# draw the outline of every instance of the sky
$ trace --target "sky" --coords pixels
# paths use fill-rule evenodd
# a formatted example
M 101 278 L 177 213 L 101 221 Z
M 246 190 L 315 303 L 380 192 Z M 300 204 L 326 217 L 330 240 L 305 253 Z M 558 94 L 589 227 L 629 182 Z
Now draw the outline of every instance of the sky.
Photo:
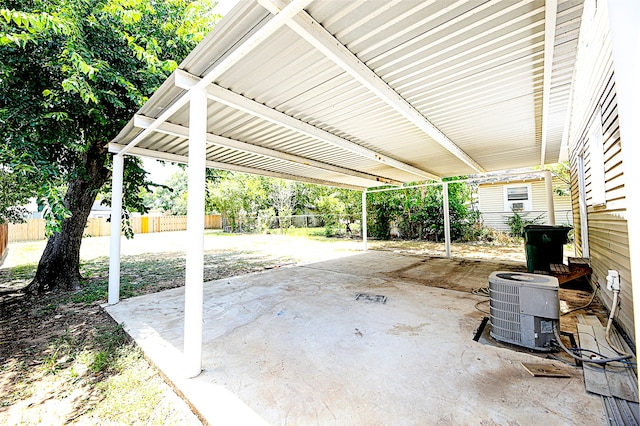
M 171 175 L 179 170 L 179 167 L 170 163 L 171 162 L 165 162 L 164 165 L 160 162 L 154 159 L 142 157 L 143 165 L 144 170 L 149 173 L 149 179 L 153 182 L 159 184 L 165 183 L 166 181 Z
M 155 159 L 143 158 L 144 169 L 150 173 L 150 179 L 155 183 L 163 183 L 174 173 L 180 169 L 178 167 L 166 161 L 164 165 L 156 160 Z M 238 1 L 247 1 L 245 0 L 219 0 L 215 10 L 220 14 L 224 16 Z

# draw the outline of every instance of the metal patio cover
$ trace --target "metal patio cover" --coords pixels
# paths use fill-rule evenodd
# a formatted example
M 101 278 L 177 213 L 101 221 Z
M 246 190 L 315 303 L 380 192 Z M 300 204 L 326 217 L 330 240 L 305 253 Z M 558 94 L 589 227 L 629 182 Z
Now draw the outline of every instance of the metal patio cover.
M 241 0 L 191 53 L 110 144 L 110 151 L 187 163 L 189 147 L 189 91 L 196 87 L 207 92 L 207 166 L 356 189 L 554 163 L 563 160 L 567 149 L 563 145 L 583 0 L 529 1 L 293 0 Z

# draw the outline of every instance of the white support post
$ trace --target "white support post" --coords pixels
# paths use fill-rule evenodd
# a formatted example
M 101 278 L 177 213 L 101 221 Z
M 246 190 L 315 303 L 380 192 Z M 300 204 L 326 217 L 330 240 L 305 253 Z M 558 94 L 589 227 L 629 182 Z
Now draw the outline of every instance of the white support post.
M 185 373 L 188 378 L 196 377 L 202 371 L 203 294 L 204 264 L 204 224 L 205 202 L 206 152 L 207 112 L 207 99 L 205 90 L 194 88 L 190 94 L 189 125 L 188 189 L 187 236 L 185 286 L 184 339 Z
M 362 211 L 361 228 L 361 232 L 363 240 L 363 251 L 368 251 L 367 242 L 367 212 L 366 197 L 367 193 L 365 189 L 362 193 Z
M 545 182 L 546 192 L 548 211 L 548 223 L 553 226 L 556 225 L 555 214 L 555 210 L 553 192 L 553 187 L 552 172 L 549 170 L 545 170 L 544 176 Z
M 443 206 L 444 222 L 444 226 L 446 254 L 447 259 L 451 257 L 451 248 L 450 225 L 449 198 L 448 183 L 444 181 L 442 185 L 443 197 Z
M 115 304 L 119 302 L 120 279 L 121 224 L 122 216 L 122 199 L 123 183 L 124 157 L 119 155 L 113 155 L 112 185 L 111 215 L 110 234 L 110 258 L 109 269 L 108 304 Z
M 640 170 L 635 163 L 640 156 L 640 124 L 638 117 L 640 110 L 640 84 L 637 77 L 640 72 L 640 28 L 637 24 L 640 20 L 640 3 L 636 0 L 609 0 L 607 4 L 609 9 L 609 18 L 616 88 L 618 115 L 620 126 L 622 157 L 626 160 L 623 164 L 626 196 L 627 222 L 629 248 L 631 271 L 631 276 L 626 277 L 630 285 L 633 299 L 633 310 L 635 330 L 635 341 L 637 347 L 640 343 L 640 204 L 637 199 L 640 192 Z M 635 274 L 635 285 L 631 285 L 633 280 Z

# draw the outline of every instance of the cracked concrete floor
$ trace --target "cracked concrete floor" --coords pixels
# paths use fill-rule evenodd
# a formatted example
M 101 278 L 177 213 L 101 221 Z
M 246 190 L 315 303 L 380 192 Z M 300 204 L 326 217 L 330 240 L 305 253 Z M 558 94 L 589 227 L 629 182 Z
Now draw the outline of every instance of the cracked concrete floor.
M 482 298 L 467 291 L 485 285 L 492 270 L 521 269 L 523 265 L 477 261 L 465 262 L 384 252 L 368 252 L 317 263 L 285 268 L 205 283 L 204 306 L 203 372 L 195 379 L 185 379 L 182 369 L 184 289 L 180 288 L 128 299 L 105 309 L 120 323 L 208 424 L 237 424 L 462 425 L 605 425 L 600 398 L 585 392 L 582 369 L 520 351 L 478 343 L 472 339 L 484 315 L 473 307 Z M 522 361 L 556 365 L 572 377 L 568 378 L 533 378 L 521 365 Z M 354 300 L 358 292 L 387 296 L 386 304 Z M 449 289 L 434 287 L 437 280 L 451 281 Z

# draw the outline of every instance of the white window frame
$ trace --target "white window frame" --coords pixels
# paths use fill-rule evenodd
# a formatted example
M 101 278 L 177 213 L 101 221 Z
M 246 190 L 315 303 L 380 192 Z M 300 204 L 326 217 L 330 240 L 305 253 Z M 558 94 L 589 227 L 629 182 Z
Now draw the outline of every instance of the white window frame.
M 533 210 L 532 195 L 532 191 L 531 184 L 525 183 L 520 184 L 516 184 L 504 185 L 503 190 L 504 210 L 511 213 L 513 204 L 522 202 L 523 206 L 522 210 L 517 211 L 529 211 Z M 508 200 L 508 189 L 513 188 L 521 188 L 524 187 L 527 189 L 527 200 Z

